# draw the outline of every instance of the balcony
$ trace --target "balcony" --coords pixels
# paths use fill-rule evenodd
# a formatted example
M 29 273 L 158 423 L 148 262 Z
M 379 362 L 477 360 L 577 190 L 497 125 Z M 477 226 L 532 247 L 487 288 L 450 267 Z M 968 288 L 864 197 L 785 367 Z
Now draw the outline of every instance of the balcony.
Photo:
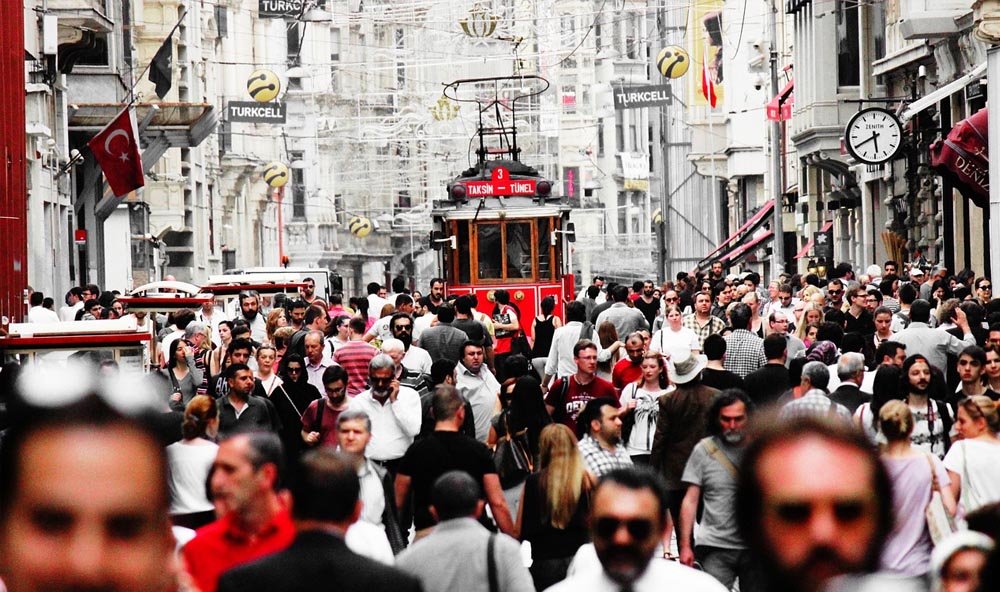
M 898 3 L 900 33 L 904 39 L 910 40 L 917 39 L 932 39 L 948 37 L 957 34 L 961 31 L 960 20 L 972 13 L 971 4 L 968 0 L 905 0 Z
M 107 13 L 105 0 L 49 0 L 47 4 L 48 11 L 58 17 L 60 26 L 75 29 L 80 29 L 99 32 L 109 33 L 113 31 L 113 23 Z

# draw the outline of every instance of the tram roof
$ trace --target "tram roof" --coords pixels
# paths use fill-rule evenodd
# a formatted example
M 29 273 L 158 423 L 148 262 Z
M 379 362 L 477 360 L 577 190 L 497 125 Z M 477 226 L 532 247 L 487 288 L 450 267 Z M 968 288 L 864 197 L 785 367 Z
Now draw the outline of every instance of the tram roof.
M 538 204 L 534 198 L 507 198 L 502 202 L 496 198 L 485 198 L 483 208 L 479 208 L 480 200 L 471 200 L 466 203 L 450 203 L 446 206 L 440 203 L 436 203 L 432 215 L 436 217 L 441 217 L 451 220 L 495 220 L 503 218 L 534 218 L 554 216 L 558 216 L 570 210 L 569 206 L 559 204 L 540 206 L 527 204 Z

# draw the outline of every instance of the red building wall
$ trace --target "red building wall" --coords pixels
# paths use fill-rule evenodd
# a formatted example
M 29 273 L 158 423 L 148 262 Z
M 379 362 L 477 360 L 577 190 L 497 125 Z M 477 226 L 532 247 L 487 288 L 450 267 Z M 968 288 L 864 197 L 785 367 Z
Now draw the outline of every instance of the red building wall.
M 26 311 L 22 292 L 27 285 L 27 228 L 25 108 L 25 62 L 23 30 L 24 9 L 22 2 L 0 1 L 0 80 L 5 81 L 0 87 L 0 316 L 9 317 L 13 321 L 20 321 Z

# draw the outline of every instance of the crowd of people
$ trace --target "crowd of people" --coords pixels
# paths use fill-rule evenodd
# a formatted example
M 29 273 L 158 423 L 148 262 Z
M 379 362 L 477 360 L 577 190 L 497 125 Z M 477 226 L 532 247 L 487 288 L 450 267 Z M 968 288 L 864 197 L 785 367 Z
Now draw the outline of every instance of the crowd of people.
M 347 590 L 620 591 L 683 590 L 799 591 L 879 589 L 966 591 L 1000 589 L 1000 437 L 1000 305 L 989 278 L 884 263 L 859 274 L 843 263 L 825 275 L 784 275 L 764 286 L 755 272 L 727 276 L 721 265 L 659 285 L 650 280 L 622 286 L 597 277 L 573 299 L 544 298 L 528 319 L 504 289 L 482 304 L 474 294 L 446 295 L 443 279 L 432 279 L 427 295 L 369 283 L 366 296 L 320 298 L 308 277 L 299 297 L 264 299 L 253 291 L 240 294 L 234 311 L 206 306 L 136 322 L 158 336 L 149 352 L 148 409 L 123 404 L 113 365 L 103 364 L 92 380 L 68 380 L 59 407 L 37 394 L 31 371 L 8 363 L 0 374 L 7 402 L 0 448 L 0 576 L 11 591 L 58 588 L 125 590 L 297 590 L 323 585 Z M 62 318 L 116 318 L 130 313 L 114 295 L 86 285 Z

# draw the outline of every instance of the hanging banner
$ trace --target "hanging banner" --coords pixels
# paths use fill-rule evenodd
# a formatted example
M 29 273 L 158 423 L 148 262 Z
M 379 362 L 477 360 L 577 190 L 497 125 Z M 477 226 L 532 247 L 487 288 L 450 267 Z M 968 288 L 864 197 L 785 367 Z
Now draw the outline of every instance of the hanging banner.
M 714 96 L 714 107 L 720 107 L 724 103 L 723 40 L 723 18 L 724 0 L 695 0 L 690 11 L 692 22 L 688 24 L 689 41 L 690 45 L 688 49 L 692 60 L 692 71 L 697 68 L 696 75 L 688 76 L 690 105 L 701 106 L 710 106 Z

